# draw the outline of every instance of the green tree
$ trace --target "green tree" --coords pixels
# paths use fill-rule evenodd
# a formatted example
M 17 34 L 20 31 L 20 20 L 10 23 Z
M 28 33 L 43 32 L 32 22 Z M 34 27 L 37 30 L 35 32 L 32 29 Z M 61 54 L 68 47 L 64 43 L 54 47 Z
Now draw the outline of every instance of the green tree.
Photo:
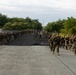
M 27 27 L 28 29 L 32 29 L 32 22 L 31 18 L 27 17 L 26 16 L 25 23 L 27 23 Z
M 24 18 L 20 18 L 14 17 L 12 18 L 8 18 L 8 22 L 14 23 L 15 22 L 25 22 L 25 19 Z
M 60 20 L 59 18 L 59 20 L 55 22 L 51 22 L 47 24 L 47 27 L 46 25 L 44 29 L 50 32 L 55 32 L 59 33 L 60 31 L 63 27 L 64 20 Z
M 73 26 L 71 29 L 71 34 L 76 35 L 76 26 Z
M 18 17 L 9 18 L 8 16 L 8 19 L 6 15 L 4 15 L 0 14 L 0 26 L 3 26 L 3 29 L 10 30 L 19 30 L 30 29 L 34 29 L 41 30 L 42 28 L 42 24 L 36 19 L 32 20 L 31 18 L 27 17 L 25 19 L 23 18 L 16 18 Z
M 12 25 L 12 29 L 15 30 L 22 30 L 22 24 L 24 23 L 18 22 L 14 22 Z
M 36 20 L 32 20 L 32 27 L 33 29 L 42 30 L 42 24 L 37 20 L 39 19 L 34 19 Z
M 5 24 L 3 28 L 3 30 L 12 30 L 12 24 L 13 23 L 9 22 Z
M 0 27 L 3 27 L 5 24 L 6 22 L 7 24 L 8 20 L 7 16 L 0 13 Z
M 64 23 L 64 28 L 62 32 L 64 32 L 64 34 L 71 35 L 71 34 L 75 34 L 76 23 L 76 19 L 72 17 L 68 17 L 68 18 Z

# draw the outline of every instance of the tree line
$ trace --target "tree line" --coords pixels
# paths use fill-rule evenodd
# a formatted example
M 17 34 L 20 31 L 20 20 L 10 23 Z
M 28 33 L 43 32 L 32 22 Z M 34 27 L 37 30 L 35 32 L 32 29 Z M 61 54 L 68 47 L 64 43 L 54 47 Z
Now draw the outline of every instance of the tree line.
M 28 17 L 24 18 L 19 18 L 15 17 L 11 18 L 7 17 L 8 16 L 0 13 L 0 28 L 2 28 L 4 30 L 18 30 L 31 29 L 42 30 L 42 24 L 37 20 L 39 19 L 32 19 Z
M 42 30 L 43 26 L 42 28 L 42 24 L 37 20 L 39 19 L 32 19 L 28 17 L 24 18 L 20 18 L 16 17 L 11 18 L 7 17 L 8 16 L 0 13 L 0 28 L 1 28 L 5 30 L 18 30 L 31 29 Z M 76 35 L 76 18 L 72 17 L 68 17 L 67 19 L 62 19 L 64 20 L 59 19 L 59 20 L 53 22 L 49 22 L 44 28 L 44 30 L 52 33 L 61 33 L 63 35 Z
M 54 22 L 50 22 L 44 27 L 44 31 L 45 30 L 49 32 L 56 33 L 61 33 L 61 35 L 76 35 L 76 18 L 72 17 L 68 17 L 67 19 L 63 19 L 63 20 L 60 19 Z

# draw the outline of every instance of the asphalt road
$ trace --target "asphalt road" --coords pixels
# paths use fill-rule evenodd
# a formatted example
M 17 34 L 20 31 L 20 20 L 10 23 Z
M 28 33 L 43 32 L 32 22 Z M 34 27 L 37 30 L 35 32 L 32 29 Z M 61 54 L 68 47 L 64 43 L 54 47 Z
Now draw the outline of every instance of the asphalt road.
M 52 54 L 52 53 L 49 48 L 49 46 L 33 45 L 28 45 L 27 43 L 28 47 L 27 45 L 26 47 L 26 43 L 23 43 L 25 45 L 20 45 L 22 44 L 22 40 L 24 40 L 24 37 L 26 40 L 25 36 L 25 34 L 21 39 L 21 37 L 19 38 L 10 45 L 4 46 L 0 46 L 0 75 L 76 75 L 76 55 L 75 57 L 72 51 L 71 53 L 71 51 L 60 48 L 60 56 L 57 56 L 57 55 L 56 51 L 55 54 Z M 34 38 L 27 39 L 30 40 L 30 44 L 32 43 L 33 44 L 31 41 L 31 39 L 32 39 Z M 25 41 L 27 40 L 23 41 L 24 42 L 27 42 Z M 33 42 L 35 43 L 37 41 Z M 26 36 L 27 37 L 30 35 Z M 21 40 L 21 43 L 18 42 L 20 42 Z M 39 43 L 41 43 L 40 41 Z M 14 44 L 15 42 L 15 46 Z M 33 41 L 35 40 L 32 40 Z

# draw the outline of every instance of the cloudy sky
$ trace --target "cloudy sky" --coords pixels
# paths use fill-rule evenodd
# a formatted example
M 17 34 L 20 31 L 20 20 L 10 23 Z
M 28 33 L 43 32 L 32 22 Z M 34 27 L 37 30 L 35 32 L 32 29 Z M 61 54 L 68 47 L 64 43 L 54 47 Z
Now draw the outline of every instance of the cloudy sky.
M 49 22 L 55 21 L 59 19 L 66 19 L 68 17 L 72 16 L 76 18 L 76 0 L 0 0 L 0 13 L 7 15 L 9 17 L 19 17 L 26 18 L 27 16 L 33 19 L 39 19 L 40 22 L 44 25 L 45 25 Z

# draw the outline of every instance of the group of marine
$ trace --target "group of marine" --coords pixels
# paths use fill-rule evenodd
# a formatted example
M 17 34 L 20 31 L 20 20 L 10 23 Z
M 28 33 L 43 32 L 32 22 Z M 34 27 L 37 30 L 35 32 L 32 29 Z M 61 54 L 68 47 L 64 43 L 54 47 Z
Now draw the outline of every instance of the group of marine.
M 12 32 L 14 31 L 10 32 L 0 32 L 0 43 L 1 47 L 3 45 L 10 45 L 10 43 L 14 41 L 18 38 L 25 34 L 26 33 L 32 33 L 34 31 L 30 30 L 22 30 L 20 31 L 16 31 Z
M 56 49 L 58 55 L 60 55 L 59 52 L 59 48 L 62 47 L 66 49 L 67 50 L 73 51 L 76 56 L 76 36 L 61 36 L 58 34 L 47 34 L 47 32 L 39 32 L 42 37 L 43 35 L 48 39 L 49 45 L 50 48 L 54 55 Z M 0 32 L 0 45 L 2 46 L 3 45 L 7 45 L 16 39 L 20 37 L 26 33 L 35 33 L 33 34 L 38 33 L 36 32 L 38 31 L 28 30 L 21 30 L 23 31 L 9 32 Z M 38 35 L 39 34 L 37 34 L 37 35 Z
M 59 52 L 59 48 L 62 47 L 66 49 L 67 50 L 73 51 L 76 57 L 76 36 L 61 36 L 58 34 L 50 34 L 48 37 L 49 46 L 51 50 L 53 53 L 54 55 L 56 49 L 58 55 L 60 55 Z

